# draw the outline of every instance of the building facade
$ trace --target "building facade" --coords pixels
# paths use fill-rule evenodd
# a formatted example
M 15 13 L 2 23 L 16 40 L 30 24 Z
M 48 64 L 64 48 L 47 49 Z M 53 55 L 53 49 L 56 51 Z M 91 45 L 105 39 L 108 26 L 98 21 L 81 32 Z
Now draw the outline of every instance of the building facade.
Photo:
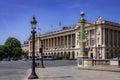
M 120 56 L 120 24 L 118 23 L 108 21 L 104 20 L 100 17 L 98 17 L 97 21 L 89 23 L 86 23 L 85 25 L 86 43 L 85 55 L 89 57 L 87 58 L 91 58 L 95 57 L 97 59 L 108 59 L 119 58 Z M 79 41 L 80 37 L 80 23 L 78 22 L 74 27 L 66 28 L 63 29 L 58 31 L 46 33 L 47 34 L 37 34 L 35 38 L 35 52 L 37 56 L 40 56 L 39 49 L 42 45 L 43 48 L 43 51 L 44 55 L 54 55 L 59 57 L 63 57 L 66 56 L 70 59 L 76 59 L 80 54 L 80 45 Z M 29 55 L 31 55 L 32 51 L 32 37 L 30 37 L 29 40 L 29 46 L 28 44 L 29 50 Z
M 29 47 L 29 41 L 24 41 L 24 44 L 21 45 L 22 51 L 25 52 L 29 52 L 30 48 Z

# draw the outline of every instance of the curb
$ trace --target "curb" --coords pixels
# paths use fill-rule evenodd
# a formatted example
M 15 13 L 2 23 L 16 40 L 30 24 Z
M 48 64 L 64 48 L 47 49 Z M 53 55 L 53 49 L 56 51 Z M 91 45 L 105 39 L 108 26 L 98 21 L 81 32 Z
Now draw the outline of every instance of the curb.
M 116 72 L 120 72 L 120 68 L 118 69 L 114 69 L 101 67 L 96 68 L 94 67 L 90 68 L 92 67 L 87 67 L 83 68 L 77 67 L 78 70 L 92 70 L 99 71 L 103 71 Z

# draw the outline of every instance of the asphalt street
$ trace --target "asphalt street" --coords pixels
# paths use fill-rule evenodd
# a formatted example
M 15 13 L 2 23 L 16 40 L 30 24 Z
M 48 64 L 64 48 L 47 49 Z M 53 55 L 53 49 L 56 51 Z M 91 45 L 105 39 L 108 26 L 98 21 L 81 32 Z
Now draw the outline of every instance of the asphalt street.
M 31 61 L 1 61 L 0 64 L 0 80 L 22 80 L 27 74 L 28 76 L 27 70 L 31 68 Z M 53 61 L 44 61 L 45 68 L 46 67 L 54 67 L 67 66 L 71 66 L 76 65 L 76 60 L 55 60 Z M 35 61 L 38 62 L 40 63 L 40 61 Z M 38 69 L 40 66 L 39 64 Z
M 4 61 L 0 62 L 0 80 L 20 80 L 24 77 L 26 76 L 26 70 L 30 68 L 30 62 L 18 61 Z
M 76 60 L 56 60 L 54 61 L 44 61 L 45 68 L 40 68 L 40 65 L 36 68 L 36 72 L 40 79 L 38 80 L 120 80 L 120 75 L 119 77 L 120 73 L 118 72 L 114 72 L 102 71 L 86 70 L 80 70 L 76 68 L 77 63 Z M 31 71 L 31 61 L 1 61 L 0 64 L 0 80 L 28 80 L 28 76 L 30 75 Z M 38 62 L 40 63 L 40 61 L 36 61 Z

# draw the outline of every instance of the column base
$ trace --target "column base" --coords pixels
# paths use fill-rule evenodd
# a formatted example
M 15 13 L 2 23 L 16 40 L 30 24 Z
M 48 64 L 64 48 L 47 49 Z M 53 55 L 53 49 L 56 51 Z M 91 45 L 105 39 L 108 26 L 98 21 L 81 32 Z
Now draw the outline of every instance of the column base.
M 87 62 L 88 56 L 78 56 L 77 61 L 77 66 L 78 68 L 82 68 L 88 66 L 88 60 Z

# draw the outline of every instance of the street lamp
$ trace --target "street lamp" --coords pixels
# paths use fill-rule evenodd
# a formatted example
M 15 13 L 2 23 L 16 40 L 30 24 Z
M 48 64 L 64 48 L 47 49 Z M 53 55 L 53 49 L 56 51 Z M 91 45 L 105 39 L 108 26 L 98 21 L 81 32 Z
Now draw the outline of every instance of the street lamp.
M 35 60 L 35 36 L 36 30 L 35 32 L 37 21 L 35 19 L 34 15 L 31 21 L 32 29 L 31 34 L 32 32 L 32 71 L 29 77 L 27 78 L 30 79 L 38 79 L 38 76 L 36 75 L 35 68 L 35 63 L 36 65 Z
M 79 39 L 80 45 L 80 55 L 78 57 L 78 67 L 83 67 L 87 65 L 85 64 L 84 63 L 84 58 L 86 57 L 87 59 L 87 56 L 85 56 L 85 45 L 86 41 L 85 34 L 85 26 L 86 20 L 84 18 L 85 13 L 83 12 L 80 13 L 81 17 L 81 18 L 79 22 L 80 22 L 80 41 Z
M 82 17 L 80 21 L 81 25 L 80 30 L 80 56 L 84 56 L 85 52 L 85 45 L 86 41 L 85 36 L 85 28 L 84 30 L 85 27 L 84 26 L 86 22 L 86 20 L 84 18 L 85 13 L 83 12 L 81 12 L 81 17 Z

